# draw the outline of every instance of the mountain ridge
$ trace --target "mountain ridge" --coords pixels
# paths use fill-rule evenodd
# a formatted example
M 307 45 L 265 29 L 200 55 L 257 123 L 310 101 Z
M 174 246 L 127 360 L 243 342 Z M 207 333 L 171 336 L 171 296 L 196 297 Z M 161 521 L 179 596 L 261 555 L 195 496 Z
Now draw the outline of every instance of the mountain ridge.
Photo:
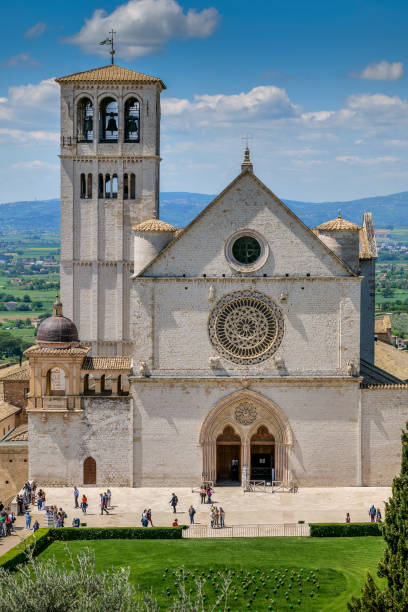
M 408 191 L 382 196 L 376 196 L 347 201 L 335 201 L 314 203 L 285 199 L 281 200 L 309 227 L 314 227 L 325 221 L 334 217 L 340 212 L 342 216 L 356 223 L 361 223 L 363 212 L 372 212 L 376 228 L 392 226 L 408 226 Z M 59 231 L 60 209 L 60 199 L 55 199 L 0 203 L 0 230 L 5 231 Z M 180 227 L 186 226 L 216 195 L 186 192 L 161 192 L 160 197 L 161 219 Z

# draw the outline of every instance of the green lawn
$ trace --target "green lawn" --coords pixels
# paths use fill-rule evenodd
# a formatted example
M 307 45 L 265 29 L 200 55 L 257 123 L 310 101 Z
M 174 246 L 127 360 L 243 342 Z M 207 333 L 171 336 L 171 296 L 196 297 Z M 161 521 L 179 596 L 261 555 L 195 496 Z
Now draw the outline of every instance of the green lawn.
M 384 546 L 382 538 L 377 537 L 351 538 L 267 538 L 210 540 L 149 540 L 139 541 L 119 540 L 55 542 L 39 557 L 45 559 L 55 556 L 60 564 L 67 560 L 66 547 L 75 555 L 88 546 L 95 551 L 97 569 L 106 569 L 112 566 L 129 566 L 131 570 L 131 580 L 145 592 L 152 587 L 162 609 L 166 610 L 166 600 L 176 593 L 174 571 L 182 565 L 189 574 L 186 580 L 188 590 L 193 587 L 194 576 L 200 576 L 206 579 L 205 590 L 209 603 L 214 601 L 220 578 L 227 567 L 231 574 L 233 588 L 228 603 L 231 610 L 323 610 L 327 611 L 344 610 L 351 594 L 359 594 L 367 569 L 374 574 Z M 249 598 L 253 602 L 248 606 Z

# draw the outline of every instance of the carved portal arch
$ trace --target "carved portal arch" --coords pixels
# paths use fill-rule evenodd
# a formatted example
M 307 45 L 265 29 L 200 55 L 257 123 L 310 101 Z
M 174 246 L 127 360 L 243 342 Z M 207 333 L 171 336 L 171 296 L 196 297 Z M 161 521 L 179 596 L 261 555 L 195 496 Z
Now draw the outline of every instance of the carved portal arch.
M 217 437 L 224 431 L 225 427 L 229 425 L 237 432 L 241 439 L 241 459 L 242 479 L 248 478 L 250 466 L 251 439 L 262 426 L 273 436 L 274 441 L 275 465 L 275 479 L 287 482 L 289 478 L 289 455 L 293 445 L 293 434 L 288 419 L 282 410 L 272 401 L 259 393 L 246 389 L 231 394 L 221 400 L 210 410 L 201 427 L 199 440 L 203 450 L 203 475 L 205 479 L 217 481 Z

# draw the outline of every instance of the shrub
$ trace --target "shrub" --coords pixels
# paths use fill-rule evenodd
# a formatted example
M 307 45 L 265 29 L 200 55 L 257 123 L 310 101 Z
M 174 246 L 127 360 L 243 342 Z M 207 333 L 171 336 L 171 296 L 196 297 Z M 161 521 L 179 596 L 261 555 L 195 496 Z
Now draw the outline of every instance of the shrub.
M 382 528 L 380 523 L 320 523 L 316 524 L 312 523 L 310 526 L 310 537 L 347 537 L 370 536 L 382 536 Z
M 87 540 L 116 539 L 181 539 L 183 529 L 187 529 L 186 525 L 177 527 L 156 527 L 152 528 L 132 527 L 76 528 L 41 528 L 35 533 L 0 557 L 0 567 L 10 570 L 14 569 L 19 565 L 27 562 L 27 555 L 25 551 L 29 548 L 33 547 L 33 555 L 37 556 L 54 541 Z

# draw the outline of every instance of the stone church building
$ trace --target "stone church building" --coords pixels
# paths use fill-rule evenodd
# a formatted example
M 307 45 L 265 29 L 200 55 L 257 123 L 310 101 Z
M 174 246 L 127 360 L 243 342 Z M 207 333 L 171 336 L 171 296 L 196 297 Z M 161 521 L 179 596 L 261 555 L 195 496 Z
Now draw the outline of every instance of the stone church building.
M 135 486 L 198 485 L 202 478 L 222 484 L 254 480 L 294 482 L 299 486 L 348 486 L 389 485 L 400 464 L 400 432 L 408 418 L 408 384 L 374 366 L 374 308 L 376 247 L 371 213 L 366 213 L 360 226 L 338 217 L 311 230 L 256 176 L 247 148 L 238 176 L 184 229 L 178 229 L 159 219 L 160 95 L 165 86 L 161 79 L 112 65 L 58 78 L 61 89 L 61 299 L 55 303 L 53 315 L 39 326 L 37 344 L 26 351 L 30 369 L 28 412 L 29 476 L 43 485 L 89 484 Z

